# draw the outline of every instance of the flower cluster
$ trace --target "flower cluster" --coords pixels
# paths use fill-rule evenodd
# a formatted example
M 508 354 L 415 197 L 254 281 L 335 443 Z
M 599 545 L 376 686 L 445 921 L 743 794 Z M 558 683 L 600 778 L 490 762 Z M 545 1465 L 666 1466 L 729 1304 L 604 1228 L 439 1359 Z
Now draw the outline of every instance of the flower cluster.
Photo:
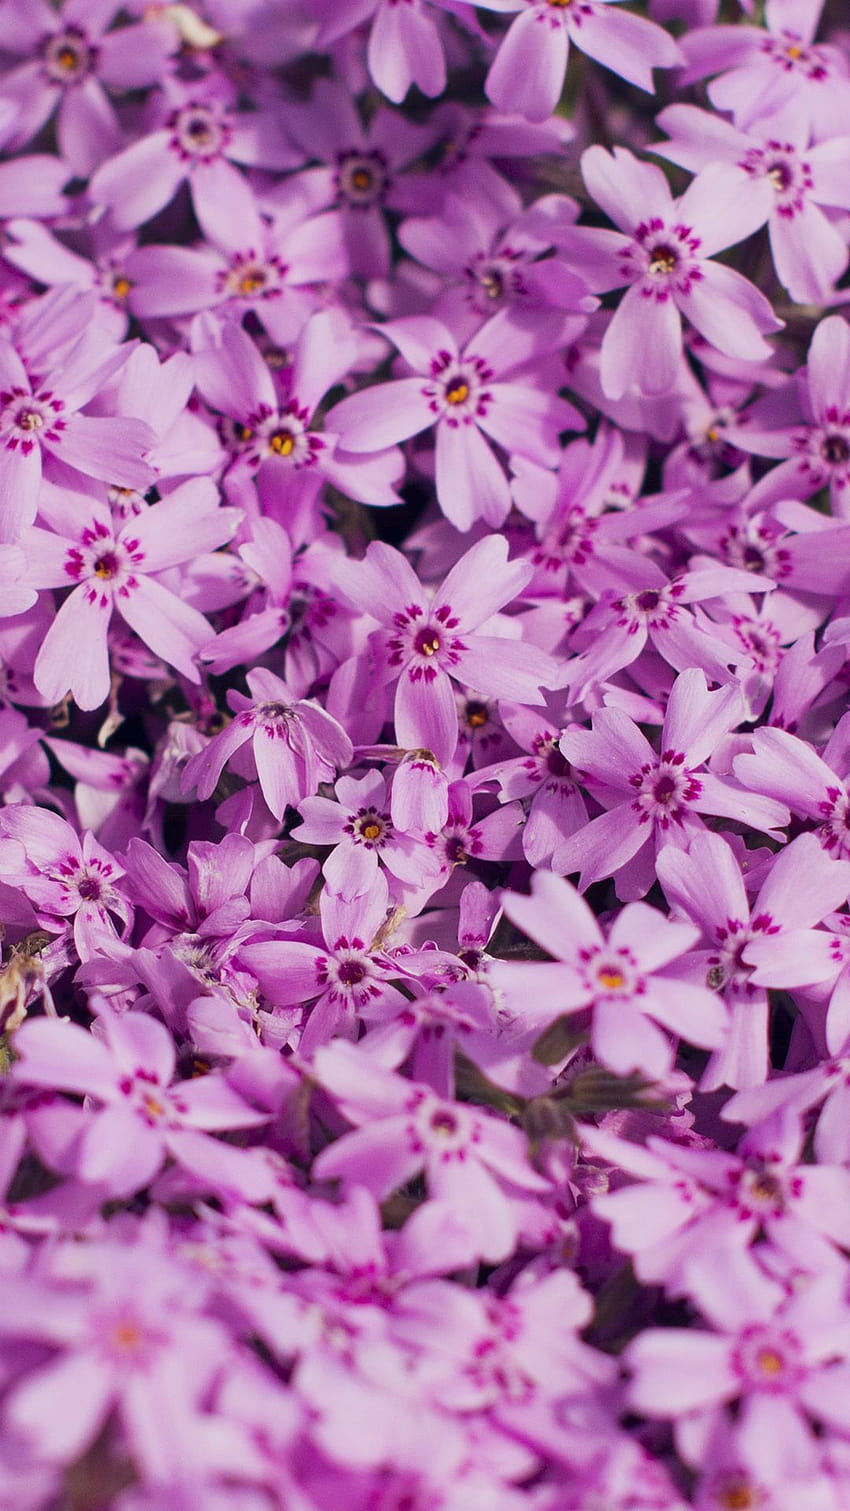
M 850 320 L 850 33 L 830 0 L 648 0 L 358 0 L 3 0 L 0 35 L 0 1511 L 789 1511 L 848 1511 L 850 1494 Z

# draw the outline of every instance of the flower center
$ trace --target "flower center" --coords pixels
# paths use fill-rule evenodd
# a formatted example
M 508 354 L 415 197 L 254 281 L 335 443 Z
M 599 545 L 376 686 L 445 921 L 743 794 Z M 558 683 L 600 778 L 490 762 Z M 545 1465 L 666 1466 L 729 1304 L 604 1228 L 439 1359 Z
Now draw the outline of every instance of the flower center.
M 207 106 L 191 105 L 178 110 L 172 120 L 173 137 L 172 144 L 181 156 L 209 161 L 220 153 L 229 135 L 227 128 Z
M 101 579 L 110 579 L 117 575 L 119 568 L 118 558 L 114 552 L 106 552 L 95 561 L 93 570 L 95 575 Z
M 368 207 L 378 200 L 387 186 L 387 177 L 384 160 L 380 154 L 365 155 L 357 153 L 349 153 L 341 156 L 337 179 L 338 191 L 353 207 Z
M 367 972 L 365 965 L 359 960 L 353 959 L 341 962 L 338 969 L 338 978 L 340 983 L 346 986 L 354 986 L 359 984 L 365 979 Z
M 89 71 L 92 61 L 92 54 L 81 32 L 73 28 L 48 39 L 42 48 L 45 68 L 49 76 L 54 81 L 63 84 L 75 82 L 80 79 Z
M 821 456 L 826 463 L 832 466 L 838 466 L 845 465 L 850 459 L 850 447 L 846 438 L 839 433 L 829 433 L 823 439 L 821 445 Z
M 654 790 L 655 801 L 668 806 L 673 799 L 677 790 L 677 783 L 674 777 L 669 773 L 662 776 L 655 785 Z
M 136 1352 L 143 1340 L 144 1334 L 137 1324 L 127 1320 L 116 1323 L 110 1330 L 110 1342 L 119 1352 Z
M 43 427 L 45 422 L 44 417 L 38 410 L 28 409 L 25 408 L 20 411 L 17 417 L 17 424 L 19 428 L 29 432 L 35 431 Z
M 433 1114 L 430 1121 L 430 1127 L 432 1132 L 439 1137 L 450 1139 L 456 1135 L 458 1128 L 457 1118 L 448 1110 L 440 1110 Z
M 295 446 L 295 438 L 291 431 L 283 429 L 274 433 L 269 439 L 269 446 L 271 450 L 277 454 L 285 457 L 291 454 Z
M 455 406 L 464 403 L 469 396 L 469 386 L 463 379 L 459 379 L 452 382 L 446 389 L 446 399 L 448 403 Z
M 715 1493 L 715 1498 L 720 1511 L 754 1511 L 762 1499 L 760 1492 L 744 1478 L 736 1476 L 721 1486 Z
M 597 972 L 597 978 L 601 986 L 607 990 L 613 991 L 621 988 L 625 983 L 625 977 L 622 972 L 612 967 L 604 967 Z
M 264 288 L 267 281 L 266 275 L 263 269 L 256 267 L 244 272 L 238 281 L 238 291 L 244 295 L 249 296 L 258 293 Z
M 423 629 L 416 638 L 415 647 L 420 654 L 430 658 L 441 649 L 441 641 L 439 635 L 430 626 Z
M 81 899 L 84 901 L 91 902 L 100 900 L 102 893 L 102 887 L 99 879 L 91 874 L 86 874 L 80 880 L 77 885 L 77 890 Z
M 792 182 L 793 176 L 789 164 L 783 161 L 775 161 L 767 170 L 767 177 L 776 191 L 780 193 L 787 191 Z
M 644 590 L 637 594 L 634 600 L 636 606 L 642 613 L 651 613 L 657 608 L 660 601 L 660 593 L 656 590 Z
M 481 273 L 479 280 L 480 286 L 489 300 L 495 301 L 503 297 L 505 290 L 504 276 L 496 269 L 487 269 Z M 550 4 L 558 4 L 562 5 L 571 3 L 571 0 L 549 0 Z
M 653 248 L 650 258 L 649 271 L 656 274 L 672 274 L 678 266 L 679 258 L 677 251 L 671 246 L 666 244 L 661 244 Z
M 489 716 L 487 706 L 483 704 L 475 702 L 467 704 L 465 719 L 468 726 L 473 729 L 481 728 L 487 724 Z

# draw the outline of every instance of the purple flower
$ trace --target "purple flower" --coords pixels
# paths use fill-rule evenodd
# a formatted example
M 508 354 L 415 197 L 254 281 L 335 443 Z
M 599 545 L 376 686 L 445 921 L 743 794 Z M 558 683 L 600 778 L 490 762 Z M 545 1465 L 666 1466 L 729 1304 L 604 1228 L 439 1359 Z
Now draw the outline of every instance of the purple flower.
M 371 1063 L 355 1047 L 339 1043 L 318 1051 L 314 1073 L 355 1128 L 324 1150 L 312 1164 L 316 1179 L 341 1179 L 345 1186 L 363 1185 L 381 1200 L 424 1168 L 430 1194 L 454 1210 L 468 1226 L 482 1257 L 493 1262 L 504 1258 L 514 1246 L 518 1218 L 512 1207 L 511 1192 L 544 1192 L 550 1184 L 531 1167 L 525 1155 L 525 1140 L 520 1130 L 501 1120 L 454 1102 L 442 1100 L 429 1091 Z
M 713 992 L 662 972 L 695 942 L 695 933 L 641 903 L 632 903 L 620 912 L 606 937 L 587 904 L 566 880 L 539 871 L 534 878 L 532 897 L 504 893 L 503 906 L 508 917 L 553 957 L 553 964 L 492 962 L 488 974 L 497 989 L 505 993 L 510 1004 L 534 1004 L 526 1014 L 535 1026 L 543 1027 L 562 1014 L 591 1010 L 591 1043 L 595 1056 L 620 1075 L 640 1070 L 652 1078 L 663 1078 L 672 1067 L 673 1053 L 670 1041 L 657 1024 L 702 1047 L 715 1048 L 726 1038 L 726 1014 Z
M 20 1086 L 48 1087 L 85 1095 L 101 1104 L 98 1111 L 88 1111 L 82 1129 L 76 1117 L 68 1120 L 65 1154 L 60 1166 L 115 1197 L 127 1196 L 145 1187 L 156 1175 L 168 1154 L 191 1169 L 199 1161 L 201 1173 L 206 1175 L 206 1131 L 258 1127 L 267 1121 L 267 1114 L 250 1107 L 219 1075 L 209 1074 L 189 1082 L 173 1082 L 176 1054 L 172 1035 L 162 1023 L 142 1013 L 100 1016 L 101 1038 L 68 1021 L 40 1019 L 25 1023 L 16 1033 L 16 1079 Z M 53 1138 L 61 1132 L 54 1123 Z
M 682 352 L 681 315 L 721 352 L 746 362 L 766 357 L 771 351 L 763 337 L 782 328 L 765 296 L 731 267 L 710 260 L 716 253 L 744 239 L 764 222 L 773 192 L 766 180 L 755 185 L 743 170 L 713 162 L 696 176 L 683 195 L 674 200 L 664 174 L 655 165 L 642 163 L 623 147 L 611 154 L 595 145 L 582 155 L 582 170 L 588 192 L 620 229 L 563 228 L 557 236 L 571 263 L 596 293 L 629 285 L 602 342 L 600 376 L 605 396 L 618 400 L 634 386 L 643 394 L 663 394 L 674 386 Z
M 624 10 L 609 9 L 609 0 L 538 0 L 485 0 L 486 8 L 504 12 L 521 10 L 521 16 L 512 24 L 489 71 L 485 87 L 488 96 L 499 109 L 521 113 L 533 121 L 544 121 L 554 112 L 562 92 L 567 66 L 570 43 L 637 87 L 653 92 L 652 71 L 655 67 L 673 68 L 684 60 L 673 38 L 655 23 Z
M 202 800 L 211 797 L 225 765 L 250 741 L 253 770 L 271 814 L 280 822 L 288 805 L 296 806 L 302 798 L 314 794 L 320 782 L 332 779 L 335 767 L 346 767 L 352 759 L 352 744 L 339 724 L 314 701 L 294 699 L 284 681 L 261 667 L 247 675 L 251 698 L 234 691 L 228 696 L 235 715 L 231 723 L 185 764 L 183 776 L 184 792 L 196 787 Z
M 656 123 L 671 135 L 671 141 L 652 150 L 694 172 L 717 160 L 732 163 L 745 170 L 754 181 L 767 180 L 773 192 L 773 202 L 766 206 L 772 256 L 777 275 L 795 301 L 802 303 L 824 303 L 847 266 L 848 254 L 845 238 L 819 206 L 850 208 L 850 195 L 843 170 L 850 144 L 846 135 L 810 145 L 803 121 L 791 110 L 768 131 L 759 127 L 748 134 L 710 113 L 687 105 L 674 105 L 661 112 Z
M 528 341 L 511 325 L 508 312 L 502 312 L 486 323 L 460 350 L 448 327 L 432 317 L 414 316 L 381 325 L 380 332 L 396 345 L 410 371 L 419 374 L 368 388 L 342 401 L 326 416 L 329 427 L 338 432 L 345 449 L 359 453 L 376 451 L 436 426 L 436 487 L 441 509 L 458 529 L 467 531 L 478 518 L 498 527 L 510 509 L 509 483 L 485 436 L 507 451 L 551 467 L 557 461 L 559 431 L 583 428 L 583 421 L 571 404 L 537 386 L 515 370 L 529 359 Z
M 717 814 L 770 830 L 787 823 L 788 809 L 782 802 L 746 790 L 733 780 L 700 769 L 720 737 L 740 722 L 744 711 L 740 691 L 732 686 L 709 692 L 702 672 L 694 668 L 679 674 L 669 697 L 660 740 L 661 751 L 657 754 L 633 721 L 618 708 L 603 709 L 594 719 L 591 731 L 572 729 L 561 736 L 560 750 L 591 791 L 597 794 L 606 811 L 565 841 L 557 853 L 558 869 L 564 874 L 580 871 L 582 890 L 603 876 L 617 876 L 618 894 L 624 898 L 643 896 L 653 882 L 655 853 L 670 845 L 682 850 L 703 825 L 699 814 Z
M 102 344 L 83 335 L 70 351 L 66 351 L 56 369 L 31 378 L 21 354 L 8 339 L 0 337 L 0 540 L 13 542 L 36 517 L 43 466 L 54 461 L 110 484 L 146 489 L 156 476 L 146 456 L 156 437 L 146 423 L 133 418 L 92 416 L 81 412 L 126 361 L 129 353 L 117 347 L 104 351 Z
M 108 633 L 114 609 L 150 648 L 195 683 L 201 681 L 194 658 L 210 637 L 210 624 L 197 609 L 184 602 L 159 581 L 158 574 L 228 540 L 238 521 L 237 511 L 219 508 L 213 484 L 200 479 L 184 484 L 159 503 L 145 508 L 121 525 L 107 504 L 93 498 L 53 494 L 41 513 L 55 534 L 34 527 L 24 533 L 25 546 L 35 559 L 30 578 L 37 587 L 71 588 L 40 648 L 34 670 L 35 684 L 48 703 L 56 703 L 70 690 L 81 709 L 97 708 L 109 696 L 110 684 Z
M 549 657 L 515 639 L 478 631 L 525 586 L 532 572 L 525 562 L 508 561 L 504 539 L 492 535 L 474 544 L 432 594 L 427 593 L 402 554 L 383 544 L 374 541 L 361 562 L 340 561 L 335 573 L 340 590 L 351 603 L 384 623 L 373 641 L 380 683 L 397 681 L 394 718 L 397 742 L 408 751 L 423 747 L 443 763 L 452 759 L 459 733 L 452 678 L 481 693 L 533 703 L 540 700 L 539 690 L 555 672 Z

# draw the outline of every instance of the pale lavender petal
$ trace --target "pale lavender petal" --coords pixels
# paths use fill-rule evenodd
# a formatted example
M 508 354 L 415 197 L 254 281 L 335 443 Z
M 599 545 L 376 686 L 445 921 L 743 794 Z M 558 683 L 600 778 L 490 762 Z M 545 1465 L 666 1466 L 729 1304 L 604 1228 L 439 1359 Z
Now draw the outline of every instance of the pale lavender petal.
M 712 162 L 701 170 L 676 204 L 676 215 L 679 222 L 693 228 L 699 239 L 699 257 L 708 257 L 754 234 L 767 220 L 773 209 L 775 192 L 767 178 L 755 179 L 744 170 L 731 164 Z
M 0 543 L 14 543 L 18 541 L 23 530 L 35 520 L 37 512 L 42 473 L 42 455 L 40 446 L 35 445 L 27 452 L 11 449 L 0 440 Z
M 379 384 L 348 397 L 329 411 L 325 418 L 326 427 L 339 436 L 344 449 L 355 452 L 381 451 L 431 426 L 436 418 L 420 378 L 407 378 L 384 384 Z
M 432 752 L 441 764 L 448 762 L 456 749 L 458 737 L 458 723 L 457 708 L 451 682 L 444 671 L 437 669 L 433 680 L 414 680 L 408 672 L 403 672 L 397 686 L 394 715 L 396 738 L 401 746 L 408 749 L 423 748 Z
M 844 903 L 850 892 L 850 862 L 833 858 L 823 848 L 815 835 L 803 834 L 794 839 L 776 858 L 754 906 L 759 913 L 767 913 L 775 921 L 797 928 L 810 928 Z
M 46 1086 L 54 1089 L 89 1093 L 102 1099 L 111 1099 L 116 1093 L 116 1070 L 106 1046 L 88 1031 L 68 1021 L 44 1019 L 30 1019 L 19 1028 L 14 1037 L 15 1054 L 19 1057 L 15 1066 L 15 1079 L 25 1085 Z
M 169 148 L 170 132 L 161 129 L 142 138 L 98 168 L 90 181 L 89 190 L 92 200 L 109 208 L 116 230 L 132 229 L 148 220 L 170 202 L 185 174 L 182 162 Z
M 648 395 L 664 394 L 673 387 L 680 369 L 682 353 L 681 319 L 674 300 L 669 296 L 660 300 L 637 285 L 628 289 L 616 310 L 603 339 L 601 350 L 600 378 L 605 396 L 611 399 L 620 399 L 633 387 Z
M 537 872 L 532 879 L 532 895 L 527 897 L 511 892 L 503 893 L 502 906 L 507 917 L 556 960 L 567 959 L 583 947 L 601 946 L 603 937 L 592 911 L 576 889 L 564 879 L 545 872 Z
M 831 405 L 843 410 L 850 408 L 850 325 L 838 315 L 818 321 L 809 347 L 807 371 L 808 386 L 813 412 L 818 419 L 822 419 Z
M 127 623 L 151 649 L 195 684 L 201 680 L 196 661 L 201 647 L 209 643 L 212 633 L 210 624 L 199 611 L 181 600 L 154 579 L 139 576 L 135 587 L 117 595 L 116 607 Z
M 516 1243 L 517 1221 L 509 1200 L 486 1169 L 476 1159 L 439 1161 L 432 1158 L 428 1165 L 427 1175 L 429 1195 L 444 1202 L 456 1212 L 463 1215 L 478 1246 L 481 1257 L 491 1263 L 498 1263 L 511 1253 Z
M 93 77 L 80 82 L 76 87 L 65 91 L 58 115 L 57 134 L 60 152 L 79 178 L 88 178 L 101 163 L 120 150 L 124 139 L 115 112 L 98 80 Z
M 112 596 L 92 591 L 86 583 L 76 587 L 61 606 L 40 647 L 33 674 L 35 684 L 48 705 L 59 703 L 69 690 L 80 708 L 86 710 L 97 708 L 108 698 L 111 685 L 107 633 L 113 609 Z
M 769 301 L 754 285 L 732 268 L 714 261 L 701 264 L 702 278 L 691 283 L 687 293 L 677 296 L 682 312 L 709 342 L 727 355 L 746 361 L 763 360 L 771 354 L 771 348 L 763 336 L 781 329 L 784 323 L 776 319 Z
M 506 473 L 476 425 L 454 425 L 447 420 L 437 425 L 436 442 L 436 483 L 438 500 L 443 513 L 456 529 L 466 532 L 479 518 L 496 529 L 503 523 L 509 512 L 511 504 L 510 489 Z
M 202 230 L 210 241 L 226 246 L 236 224 L 248 226 L 257 218 L 252 191 L 238 168 L 224 158 L 218 158 L 209 162 L 197 163 L 189 179 L 194 210 Z
M 489 534 L 473 544 L 452 569 L 434 595 L 434 611 L 446 604 L 460 623 L 464 632 L 475 628 L 521 593 L 533 576 L 533 567 L 522 559 L 509 560 L 507 540 L 500 534 Z
M 114 1387 L 106 1367 L 92 1352 L 75 1349 L 28 1375 L 12 1391 L 6 1403 L 5 1414 L 10 1431 L 38 1445 L 40 1453 L 63 1464 L 78 1459 L 94 1438 L 107 1415 Z M 45 1425 L 51 1423 L 49 1434 L 45 1434 Z
M 434 19 L 416 4 L 394 5 L 388 0 L 378 4 L 369 40 L 367 54 L 369 70 L 379 89 L 396 105 L 403 100 L 411 83 L 415 83 L 426 96 L 432 98 L 444 91 L 446 80 L 446 67 L 442 44 Z
M 162 1134 L 157 1128 L 148 1125 L 140 1114 L 126 1103 L 114 1103 L 95 1118 L 81 1138 L 76 1160 L 76 1167 L 80 1178 L 93 1185 L 103 1185 L 114 1197 L 127 1197 L 145 1188 L 161 1168 L 165 1155 Z
M 426 594 L 408 561 L 400 552 L 383 542 L 372 542 L 364 558 L 359 562 L 349 558 L 341 558 L 334 566 L 334 580 L 345 600 L 357 608 L 391 624 L 394 613 L 403 607 L 416 607 L 424 610 L 427 602 Z
M 296 803 L 302 791 L 291 752 L 276 738 L 276 732 L 261 725 L 254 730 L 253 749 L 261 791 L 269 809 L 278 822 L 282 822 L 287 806 Z
M 146 459 L 157 438 L 145 422 L 133 418 L 103 417 L 76 414 L 71 415 L 55 443 L 46 442 L 46 446 L 62 461 L 87 475 L 101 479 L 113 485 L 145 489 L 155 480 L 156 470 Z
M 662 170 L 656 165 L 640 161 L 627 149 L 618 147 L 611 153 L 602 147 L 594 144 L 583 153 L 581 161 L 582 173 L 588 192 L 621 231 L 630 232 L 653 216 L 668 222 L 672 208 L 672 198 L 668 182 Z
M 493 401 L 477 421 L 483 430 L 508 452 L 514 452 L 548 467 L 556 466 L 560 458 L 559 436 L 562 431 L 585 428 L 581 417 L 573 407 L 553 394 L 529 386 L 512 383 L 494 383 L 487 386 Z
M 770 797 L 793 806 L 793 811 L 816 819 L 822 817 L 821 806 L 825 799 L 827 789 L 836 785 L 835 774 L 807 743 L 783 730 L 767 728 L 754 731 L 752 738 L 754 754 L 743 754 L 734 760 L 733 769 L 738 780 L 755 789 L 758 794 Z
M 684 61 L 678 46 L 663 28 L 646 19 L 613 5 L 605 5 L 604 9 L 590 9 L 580 16 L 580 24 L 572 24 L 570 35 L 575 46 L 629 82 L 649 92 L 653 92 L 652 69 L 656 67 L 674 67 Z
M 240 948 L 239 958 L 256 978 L 264 995 L 273 1003 L 283 1006 L 308 1000 L 319 995 L 321 988 L 319 978 L 319 965 L 326 960 L 326 954 L 319 948 L 296 941 L 270 941 L 266 943 L 250 944 Z
M 731 1364 L 729 1341 L 723 1337 L 692 1329 L 647 1329 L 627 1347 L 624 1360 L 634 1375 L 627 1395 L 634 1410 L 651 1417 L 676 1418 L 682 1413 L 733 1399 L 739 1392 L 740 1385 Z
M 579 888 L 584 890 L 595 881 L 613 876 L 651 840 L 652 830 L 641 824 L 627 805 L 621 805 L 595 818 L 585 827 L 566 839 L 558 854 L 559 869 L 566 875 L 580 873 Z
M 656 975 L 648 981 L 646 996 L 641 999 L 641 1009 L 676 1034 L 703 1048 L 714 1049 L 724 1043 L 728 1028 L 728 1011 L 722 998 L 713 991 L 688 982 Z
M 658 876 L 665 893 L 672 904 L 690 917 L 699 925 L 707 939 L 713 941 L 717 930 L 728 926 L 729 921 L 736 920 L 743 924 L 749 919 L 749 906 L 741 873 L 730 846 L 721 836 L 707 832 L 694 835 L 686 852 L 667 846 L 658 855 L 657 866 Z
M 777 275 L 793 300 L 806 304 L 819 304 L 827 299 L 848 264 L 848 247 L 840 233 L 815 204 L 805 200 L 790 218 L 774 213 L 769 224 L 770 245 Z
M 312 1172 L 316 1180 L 341 1179 L 346 1186 L 363 1186 L 379 1200 L 384 1200 L 409 1180 L 422 1168 L 423 1156 L 405 1135 L 406 1118 L 391 1117 L 367 1125 L 339 1138 L 320 1153 L 313 1163 Z
M 547 121 L 557 105 L 563 86 L 568 62 L 569 44 L 567 32 L 560 18 L 547 15 L 544 8 L 535 6 L 519 15 L 509 28 L 485 80 L 485 93 L 495 106 L 507 114 L 517 113 L 534 122 Z
M 458 653 L 457 677 L 476 691 L 517 702 L 535 705 L 544 702 L 541 689 L 554 687 L 558 672 L 558 663 L 532 644 L 493 636 L 474 635 L 468 639 L 466 649 Z

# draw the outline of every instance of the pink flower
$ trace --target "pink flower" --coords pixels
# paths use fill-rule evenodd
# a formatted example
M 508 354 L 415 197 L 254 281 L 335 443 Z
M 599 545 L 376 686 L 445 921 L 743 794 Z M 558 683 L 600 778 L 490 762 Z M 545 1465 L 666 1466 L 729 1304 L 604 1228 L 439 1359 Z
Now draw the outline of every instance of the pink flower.
M 656 67 L 672 68 L 683 61 L 680 50 L 668 33 L 652 22 L 630 12 L 608 9 L 608 0 L 583 0 L 563 6 L 562 0 L 485 0 L 486 7 L 500 12 L 518 10 L 522 12 L 510 28 L 489 71 L 485 87 L 488 96 L 499 109 L 519 112 L 533 121 L 546 121 L 554 112 L 562 92 L 571 44 L 639 88 L 652 92 L 652 70 Z
M 510 509 L 509 483 L 485 436 L 507 451 L 551 467 L 557 462 L 559 432 L 584 428 L 584 422 L 574 407 L 515 371 L 535 354 L 535 347 L 511 321 L 509 310 L 492 317 L 460 350 L 453 335 L 443 323 L 430 316 L 412 316 L 380 326 L 381 333 L 396 346 L 413 375 L 360 391 L 333 408 L 326 418 L 329 428 L 338 432 L 345 449 L 359 453 L 376 451 L 436 426 L 436 485 L 438 499 L 445 515 L 459 530 L 468 530 L 478 517 L 498 527 Z
M 522 590 L 532 574 L 526 562 L 508 561 L 505 539 L 491 535 L 471 546 L 431 596 L 427 593 L 403 555 L 381 542 L 372 543 L 362 561 L 340 561 L 334 573 L 344 598 L 385 625 L 374 637 L 377 676 L 382 684 L 397 680 L 394 717 L 397 742 L 408 751 L 423 747 L 443 763 L 451 759 L 458 740 L 458 723 L 452 678 L 479 692 L 531 703 L 540 701 L 539 689 L 554 675 L 554 665 L 546 654 L 513 638 L 477 632 Z
M 674 1053 L 669 1039 L 656 1024 L 691 1042 L 710 1049 L 722 1043 L 726 1033 L 726 1013 L 714 992 L 664 972 L 697 940 L 695 931 L 640 903 L 631 903 L 618 914 L 606 937 L 586 902 L 566 880 L 540 871 L 534 877 L 531 898 L 508 892 L 502 898 L 505 914 L 553 957 L 553 963 L 491 962 L 487 976 L 534 1027 L 543 1028 L 561 1015 L 591 1010 L 591 1046 L 596 1057 L 620 1075 L 639 1070 L 654 1078 L 662 1078 L 672 1067 Z
M 456 1211 L 469 1227 L 483 1258 L 495 1262 L 509 1254 L 516 1240 L 519 1216 L 512 1208 L 511 1192 L 546 1192 L 550 1184 L 528 1164 L 523 1134 L 508 1123 L 458 1103 L 442 1100 L 427 1088 L 413 1084 L 367 1060 L 354 1046 L 338 1043 L 319 1050 L 315 1058 L 315 1075 L 356 1128 L 325 1149 L 312 1164 L 316 1179 L 341 1179 L 345 1186 L 363 1185 L 381 1201 L 424 1168 L 430 1194 Z
M 251 699 L 235 691 L 228 696 L 236 717 L 185 765 L 182 779 L 184 792 L 196 787 L 202 800 L 212 796 L 224 766 L 250 741 L 251 748 L 251 775 L 256 776 L 268 808 L 279 822 L 287 807 L 316 792 L 320 782 L 333 779 L 334 769 L 349 765 L 353 754 L 351 743 L 341 726 L 315 701 L 294 699 L 285 683 L 266 669 L 258 668 L 247 676 Z
M 177 1055 L 171 1033 L 161 1022 L 140 1012 L 119 1017 L 105 1011 L 99 1019 L 102 1030 L 100 1038 L 66 1020 L 35 1019 L 26 1023 L 17 1031 L 15 1079 L 20 1086 L 48 1087 L 84 1095 L 100 1104 L 97 1111 L 90 1110 L 82 1123 L 70 1116 L 60 1168 L 116 1197 L 125 1197 L 148 1186 L 169 1155 L 192 1170 L 197 1163 L 202 1177 L 215 1165 L 215 1149 L 208 1149 L 207 1131 L 257 1127 L 268 1121 L 268 1115 L 249 1106 L 218 1073 L 190 1080 L 173 1082 Z M 222 1145 L 218 1172 L 226 1180 L 229 1173 L 227 1158 L 232 1152 Z M 52 1119 L 54 1148 L 61 1147 L 60 1123 Z M 38 1126 L 39 1111 L 31 1114 Z
M 237 511 L 219 508 L 215 487 L 203 478 L 183 485 L 161 502 L 143 509 L 121 524 L 107 504 L 91 497 L 53 493 L 42 509 L 42 518 L 54 528 L 55 534 L 34 527 L 25 533 L 25 544 L 32 557 L 31 580 L 39 587 L 73 588 L 60 607 L 40 649 L 33 673 L 37 688 L 48 703 L 57 703 L 69 690 L 82 709 L 93 709 L 105 701 L 110 689 L 108 633 L 114 609 L 146 645 L 195 683 L 201 681 L 195 656 L 211 636 L 210 625 L 199 611 L 181 600 L 158 580 L 158 574 L 193 558 L 199 550 L 211 550 L 230 538 L 238 520 Z
M 681 197 L 674 199 L 664 175 L 658 167 L 638 161 L 627 149 L 616 148 L 612 155 L 600 146 L 592 146 L 582 155 L 582 171 L 589 193 L 620 229 L 563 228 L 557 235 L 572 264 L 595 292 L 630 285 L 602 340 L 600 376 L 605 396 L 619 400 L 633 387 L 648 395 L 666 393 L 676 382 L 682 352 L 681 315 L 721 352 L 746 362 L 766 357 L 771 351 L 763 337 L 782 328 L 765 296 L 734 269 L 710 260 L 716 253 L 746 238 L 765 221 L 773 192 L 766 180 L 755 184 L 743 170 L 715 162 L 701 171 Z

